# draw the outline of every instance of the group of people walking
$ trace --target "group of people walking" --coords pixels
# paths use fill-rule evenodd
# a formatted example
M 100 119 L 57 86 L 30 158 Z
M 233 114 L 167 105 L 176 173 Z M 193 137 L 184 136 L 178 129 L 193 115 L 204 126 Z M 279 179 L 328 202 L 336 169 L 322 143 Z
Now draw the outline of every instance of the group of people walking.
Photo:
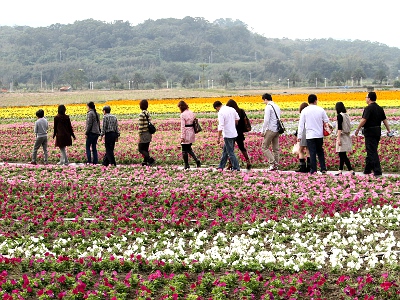
M 317 172 L 317 156 L 320 166 L 321 174 L 327 171 L 323 146 L 324 129 L 330 123 L 326 113 L 323 108 L 317 105 L 318 101 L 316 94 L 309 94 L 307 103 L 300 104 L 300 118 L 297 133 L 297 140 L 299 144 L 299 168 L 296 172 L 311 173 Z M 382 172 L 378 152 L 378 146 L 381 135 L 381 123 L 383 122 L 390 136 L 390 128 L 384 110 L 376 103 L 377 97 L 375 92 L 369 92 L 366 97 L 367 108 L 364 109 L 361 121 L 354 134 L 357 136 L 362 127 L 365 139 L 365 146 L 367 154 L 363 174 L 369 174 L 373 173 L 376 177 L 382 176 Z M 336 175 L 342 174 L 345 165 L 354 176 L 355 172 L 347 155 L 348 152 L 352 151 L 351 126 L 351 120 L 343 102 L 337 102 L 335 108 L 337 115 L 337 131 L 335 149 L 339 157 L 339 170 Z
M 324 131 L 329 124 L 329 119 L 324 109 L 318 105 L 318 97 L 314 94 L 310 94 L 307 102 L 302 103 L 299 110 L 300 116 L 296 134 L 298 147 L 299 168 L 295 171 L 313 174 L 317 172 L 317 157 L 319 162 L 321 174 L 327 172 L 323 147 Z M 245 111 L 239 107 L 235 100 L 231 99 L 224 106 L 220 101 L 216 101 L 212 104 L 218 115 L 218 127 L 217 142 L 222 148 L 222 153 L 218 169 L 223 170 L 228 163 L 228 169 L 239 171 L 240 165 L 234 151 L 235 143 L 243 155 L 248 171 L 252 166 L 249 155 L 245 146 L 245 133 L 249 130 L 246 125 L 247 117 Z M 115 144 L 120 134 L 118 127 L 118 120 L 111 112 L 110 106 L 103 106 L 103 123 L 101 127 L 100 117 L 93 102 L 88 102 L 85 131 L 87 164 L 98 164 L 97 141 L 105 138 L 105 148 L 106 152 L 102 164 L 106 166 L 116 164 L 114 153 Z M 376 102 L 376 92 L 369 92 L 366 98 L 367 106 L 364 110 L 361 121 L 355 132 L 356 137 L 362 127 L 365 138 L 365 145 L 367 154 L 364 174 L 369 174 L 373 172 L 375 176 L 381 176 L 382 172 L 377 151 L 381 135 L 381 121 L 390 134 L 390 129 L 384 111 Z M 279 123 L 281 112 L 280 108 L 272 99 L 272 94 L 266 93 L 261 97 L 265 104 L 264 117 L 261 133 L 263 137 L 261 148 L 269 165 L 267 171 L 273 171 L 279 169 Z M 351 131 L 351 121 L 343 102 L 337 102 L 335 107 L 337 114 L 337 129 L 336 148 L 339 158 L 339 172 L 335 175 L 341 175 L 346 164 L 347 169 L 354 174 L 354 170 L 347 155 L 352 150 Z M 189 156 L 193 159 L 197 167 L 201 167 L 201 162 L 194 152 L 192 146 L 195 141 L 194 121 L 196 117 L 185 101 L 180 101 L 177 105 L 180 111 L 180 140 L 184 169 L 190 169 Z M 59 105 L 57 114 L 54 118 L 54 131 L 55 145 L 61 150 L 59 165 L 69 165 L 66 148 L 72 145 L 72 139 L 76 139 L 65 105 Z M 138 150 L 143 158 L 142 166 L 152 166 L 156 160 L 150 156 L 149 147 L 152 140 L 152 134 L 149 130 L 151 116 L 147 110 L 149 105 L 147 99 L 139 102 L 140 110 L 138 128 L 139 135 Z M 44 116 L 44 111 L 41 109 L 36 112 L 37 119 L 34 130 L 36 137 L 31 163 L 36 165 L 38 148 L 43 147 L 45 165 L 48 161 L 47 138 L 48 124 Z
M 92 101 L 87 104 L 88 113 L 87 111 L 85 132 L 86 142 L 86 155 L 87 159 L 86 163 L 91 164 L 98 164 L 98 155 L 97 146 L 98 138 L 104 139 L 106 153 L 102 163 L 105 167 L 111 164 L 115 166 L 116 164 L 114 153 L 115 144 L 118 140 L 119 135 L 118 122 L 116 117 L 112 115 L 110 106 L 103 106 L 103 127 L 100 126 L 100 117 L 96 110 L 95 105 Z M 57 165 L 68 165 L 69 163 L 66 148 L 72 145 L 72 139 L 77 140 L 69 117 L 66 113 L 66 109 L 65 105 L 59 105 L 57 114 L 54 118 L 54 126 L 53 139 L 55 139 L 55 146 L 60 149 L 60 159 Z M 35 123 L 34 131 L 36 135 L 36 139 L 33 150 L 31 164 L 37 165 L 37 152 L 41 146 L 44 152 L 44 164 L 48 164 L 48 138 L 47 134 L 48 128 L 48 122 L 44 117 L 44 111 L 40 109 L 36 112 L 37 120 Z

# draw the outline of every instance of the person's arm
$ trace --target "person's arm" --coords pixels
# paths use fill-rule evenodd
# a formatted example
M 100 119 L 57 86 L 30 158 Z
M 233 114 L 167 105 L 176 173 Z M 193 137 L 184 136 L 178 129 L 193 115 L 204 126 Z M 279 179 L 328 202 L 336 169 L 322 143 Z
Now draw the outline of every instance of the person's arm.
M 303 113 L 301 113 L 300 116 L 299 125 L 298 123 L 297 137 L 297 141 L 300 141 L 302 136 L 303 130 L 305 130 L 304 125 L 305 124 L 304 119 L 305 118 Z
M 93 115 L 90 111 L 89 113 L 88 111 L 86 121 L 86 126 L 85 135 L 88 136 L 93 125 Z
M 270 110 L 268 105 L 266 105 L 264 115 L 264 121 L 262 129 L 262 135 L 264 136 L 268 126 L 270 114 Z
M 218 143 L 220 143 L 221 135 L 222 137 L 222 132 L 224 128 L 224 119 L 221 113 L 218 113 L 218 123 L 219 121 L 218 130 L 218 136 L 217 134 L 218 139 Z
M 58 120 L 57 115 L 54 119 L 54 126 L 53 131 L 54 129 L 53 134 L 53 139 L 56 137 L 58 124 Z
M 387 130 L 388 135 L 391 131 L 390 132 L 390 127 L 388 122 L 387 119 L 384 119 L 383 122 Z
M 343 116 L 340 114 L 338 114 L 337 117 L 337 142 L 340 147 L 341 145 L 341 137 L 343 122 Z
M 357 136 L 359 132 L 359 131 L 365 124 L 367 120 L 368 119 L 362 118 L 359 125 L 358 126 L 355 132 L 355 136 Z
M 186 123 L 183 115 L 181 114 L 180 118 L 181 124 L 181 143 L 185 142 L 185 134 L 184 136 L 185 131 L 185 127 Z

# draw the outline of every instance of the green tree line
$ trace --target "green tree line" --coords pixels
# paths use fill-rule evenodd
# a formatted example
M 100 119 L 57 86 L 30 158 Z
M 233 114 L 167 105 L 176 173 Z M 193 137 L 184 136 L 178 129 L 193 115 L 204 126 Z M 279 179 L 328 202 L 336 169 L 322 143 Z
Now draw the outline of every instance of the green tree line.
M 298 40 L 269 38 L 250 31 L 241 20 L 221 19 L 211 22 L 201 18 L 186 17 L 182 19 L 171 18 L 147 21 L 135 26 L 125 21 L 116 21 L 109 23 L 91 19 L 77 21 L 72 24 L 54 24 L 48 27 L 8 26 L 0 26 L 0 86 L 7 89 L 48 89 L 68 85 L 75 89 L 100 88 L 172 88 L 176 87 L 197 88 L 209 88 L 219 86 L 227 88 L 258 86 L 266 87 L 273 84 L 296 86 L 331 85 L 361 85 L 368 79 L 375 84 L 389 84 L 398 78 L 400 70 L 400 49 L 382 44 L 359 40 L 349 41 L 329 39 Z

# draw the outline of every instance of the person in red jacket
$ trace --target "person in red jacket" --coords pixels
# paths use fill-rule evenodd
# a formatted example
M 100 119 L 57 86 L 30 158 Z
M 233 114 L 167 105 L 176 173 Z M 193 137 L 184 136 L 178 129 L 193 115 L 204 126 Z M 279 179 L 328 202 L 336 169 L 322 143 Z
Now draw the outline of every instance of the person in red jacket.
M 60 165 L 68 165 L 69 163 L 66 151 L 66 147 L 72 145 L 72 138 L 76 140 L 69 116 L 65 114 L 66 112 L 66 107 L 63 105 L 58 105 L 58 114 L 54 118 L 54 128 L 53 139 L 56 138 L 55 142 L 55 146 L 60 148 L 61 155 L 60 160 L 57 164 Z

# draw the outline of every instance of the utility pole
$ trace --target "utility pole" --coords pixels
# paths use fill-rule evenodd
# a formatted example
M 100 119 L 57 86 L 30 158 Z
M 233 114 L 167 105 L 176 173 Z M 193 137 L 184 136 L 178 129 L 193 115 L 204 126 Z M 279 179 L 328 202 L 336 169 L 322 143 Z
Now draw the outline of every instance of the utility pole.
M 202 88 L 204 88 L 204 81 L 205 77 L 204 75 L 205 69 L 207 66 L 207 64 L 202 64 L 200 65 L 202 69 L 201 87 Z

